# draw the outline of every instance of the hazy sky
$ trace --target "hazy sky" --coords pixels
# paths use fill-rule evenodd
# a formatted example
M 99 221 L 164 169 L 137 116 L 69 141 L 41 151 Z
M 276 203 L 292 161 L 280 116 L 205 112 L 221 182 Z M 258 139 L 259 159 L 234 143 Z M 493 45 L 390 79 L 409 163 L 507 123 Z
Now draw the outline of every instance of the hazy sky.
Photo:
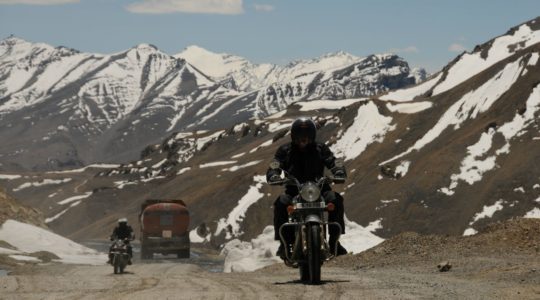
M 375 53 L 394 52 L 405 58 L 411 65 L 424 67 L 431 72 L 439 70 L 463 50 L 472 50 L 474 46 L 504 33 L 510 28 L 540 15 L 540 0 L 454 0 L 450 1 L 424 0 L 174 0 L 0 0 L 0 40 L 12 34 L 32 42 L 43 42 L 56 46 L 62 45 L 86 52 L 109 53 L 122 51 L 140 43 L 151 43 L 166 53 L 176 54 L 189 45 L 198 45 L 214 52 L 224 52 L 242 56 L 256 63 L 266 62 L 284 64 L 292 60 L 315 57 L 323 54 L 342 50 L 358 56 L 363 56 Z

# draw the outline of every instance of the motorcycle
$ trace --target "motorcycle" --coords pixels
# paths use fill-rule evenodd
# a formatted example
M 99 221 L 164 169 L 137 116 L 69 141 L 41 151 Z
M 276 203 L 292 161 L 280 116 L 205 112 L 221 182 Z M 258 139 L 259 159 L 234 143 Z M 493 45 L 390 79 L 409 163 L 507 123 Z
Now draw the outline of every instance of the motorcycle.
M 339 223 L 335 222 L 328 222 L 327 212 L 336 209 L 333 203 L 326 203 L 321 193 L 323 186 L 332 182 L 339 183 L 343 183 L 345 179 L 339 178 L 333 178 L 324 176 L 315 182 L 306 182 L 302 184 L 293 176 L 282 170 L 285 175 L 284 180 L 269 183 L 275 185 L 291 184 L 297 186 L 299 194 L 293 198 L 292 202 L 287 208 L 289 215 L 288 221 L 279 228 L 279 234 L 282 244 L 287 245 L 283 232 L 285 228 L 290 227 L 294 228 L 295 235 L 294 242 L 291 248 L 285 250 L 285 264 L 290 267 L 299 268 L 300 280 L 312 284 L 319 284 L 321 276 L 321 267 L 323 263 L 337 257 L 337 246 L 339 239 L 339 234 L 336 239 L 335 245 L 331 248 L 327 239 L 326 240 L 328 226 L 337 226 L 337 232 L 341 233 L 341 227 Z M 274 162 L 269 165 L 274 169 L 279 169 L 279 162 Z M 332 253 L 331 249 L 335 249 Z
M 114 269 L 114 274 L 122 274 L 130 259 L 128 251 L 128 247 L 129 239 L 116 239 L 113 243 L 110 253 L 111 257 L 111 264 Z

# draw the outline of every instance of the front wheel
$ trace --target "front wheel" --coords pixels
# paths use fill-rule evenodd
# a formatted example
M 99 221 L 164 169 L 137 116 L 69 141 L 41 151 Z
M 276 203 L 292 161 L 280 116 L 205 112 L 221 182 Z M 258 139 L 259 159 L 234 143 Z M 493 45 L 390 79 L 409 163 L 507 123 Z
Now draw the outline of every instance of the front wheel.
M 114 274 L 118 274 L 122 273 L 123 269 L 122 271 L 123 268 L 121 268 L 121 257 L 120 259 L 119 255 L 115 254 L 113 258 L 113 266 Z
M 320 284 L 321 270 L 321 228 L 319 224 L 310 224 L 307 229 L 307 233 L 308 259 L 307 264 L 309 271 L 309 284 Z
M 314 284 L 319 284 L 321 281 L 321 226 L 318 224 L 311 224 L 308 228 L 308 255 L 309 277 L 309 283 Z

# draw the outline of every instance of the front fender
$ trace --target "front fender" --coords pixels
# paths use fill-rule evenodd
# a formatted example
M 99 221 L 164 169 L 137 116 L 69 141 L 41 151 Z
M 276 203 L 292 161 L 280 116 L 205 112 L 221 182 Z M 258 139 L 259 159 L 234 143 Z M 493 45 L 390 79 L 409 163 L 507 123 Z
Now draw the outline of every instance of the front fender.
M 305 217 L 305 223 L 322 223 L 321 217 L 318 215 L 312 214 Z

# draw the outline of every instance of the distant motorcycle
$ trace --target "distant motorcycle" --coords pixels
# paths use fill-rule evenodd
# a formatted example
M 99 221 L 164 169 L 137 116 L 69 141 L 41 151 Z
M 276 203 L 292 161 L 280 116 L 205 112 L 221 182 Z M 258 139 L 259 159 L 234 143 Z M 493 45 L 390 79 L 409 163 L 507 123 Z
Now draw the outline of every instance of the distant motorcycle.
M 129 239 L 116 239 L 113 243 L 110 254 L 112 256 L 111 260 L 111 264 L 114 269 L 114 274 L 120 274 L 124 273 L 125 268 L 128 264 L 130 258 L 128 252 L 128 247 Z
M 328 177 L 321 178 L 315 182 L 307 182 L 302 184 L 294 177 L 283 170 L 285 177 L 283 181 L 269 183 L 272 185 L 290 184 L 298 186 L 299 194 L 293 198 L 291 205 L 288 206 L 289 220 L 279 228 L 279 233 L 282 243 L 286 244 L 283 232 L 284 228 L 292 226 L 295 230 L 295 240 L 290 251 L 285 251 L 286 258 L 285 265 L 299 269 L 301 281 L 306 281 L 312 284 L 319 284 L 321 279 L 321 267 L 324 261 L 328 261 L 337 256 L 337 250 L 331 254 L 326 232 L 328 226 L 337 226 L 341 233 L 341 227 L 339 223 L 335 222 L 328 222 L 326 211 L 332 211 L 336 207 L 331 203 L 326 203 L 321 194 L 321 190 L 324 184 L 334 182 L 339 183 L 343 183 L 343 179 L 339 179 Z M 279 163 L 270 165 L 275 169 L 279 168 Z M 339 240 L 339 235 L 333 248 L 337 249 L 337 244 Z

